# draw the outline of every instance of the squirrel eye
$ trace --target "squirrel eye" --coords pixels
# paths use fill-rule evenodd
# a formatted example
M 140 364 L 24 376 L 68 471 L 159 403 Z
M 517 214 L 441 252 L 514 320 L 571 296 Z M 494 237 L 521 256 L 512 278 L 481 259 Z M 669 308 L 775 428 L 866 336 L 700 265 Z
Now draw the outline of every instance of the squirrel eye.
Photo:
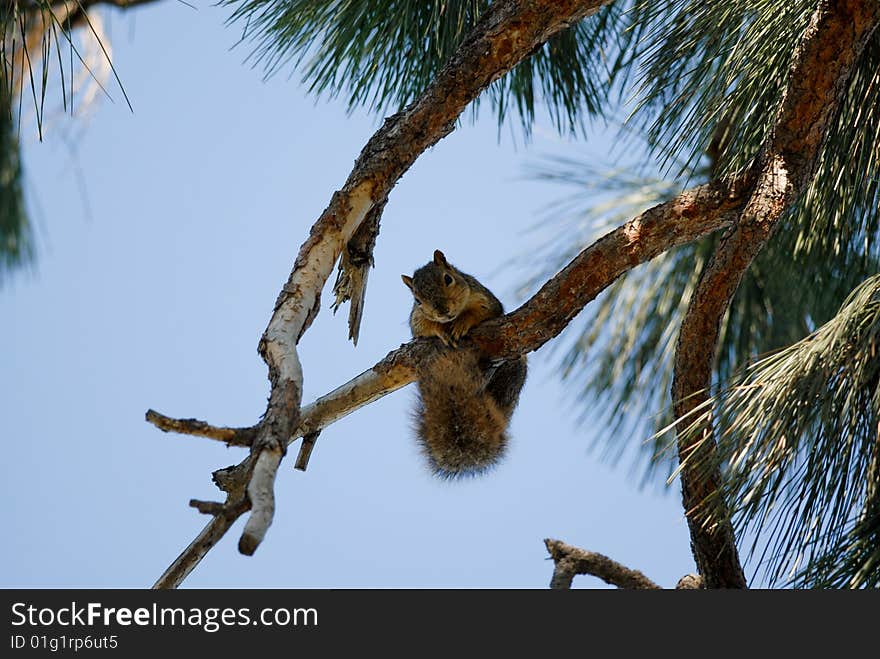
M 444 281 L 447 286 L 452 284 L 453 282 L 453 278 L 450 274 L 445 274 L 444 277 Z

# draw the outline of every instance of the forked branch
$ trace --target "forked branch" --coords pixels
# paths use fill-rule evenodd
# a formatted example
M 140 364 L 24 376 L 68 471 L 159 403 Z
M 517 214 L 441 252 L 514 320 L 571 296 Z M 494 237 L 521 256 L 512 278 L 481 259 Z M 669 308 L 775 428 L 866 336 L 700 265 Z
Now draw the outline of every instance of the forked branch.
M 313 226 L 276 301 L 273 314 L 258 346 L 267 367 L 271 387 L 268 405 L 253 441 L 247 470 L 246 507 L 239 501 L 226 502 L 231 509 L 251 508 L 251 513 L 239 542 L 239 550 L 248 555 L 256 551 L 274 517 L 274 479 L 287 445 L 300 423 L 302 373 L 296 345 L 318 312 L 322 289 L 342 251 L 373 207 L 385 201 L 391 189 L 421 153 L 451 132 L 465 107 L 492 83 L 555 34 L 587 16 L 612 0 L 506 0 L 492 3 L 429 86 L 410 106 L 389 118 L 364 147 L 343 187 L 332 196 L 329 204 Z
M 787 86 L 771 132 L 757 164 L 755 184 L 733 230 L 722 239 L 700 279 L 681 326 L 675 359 L 672 394 L 676 418 L 685 419 L 708 398 L 720 324 L 743 275 L 770 237 L 783 216 L 811 180 L 830 121 L 834 118 L 854 65 L 880 20 L 880 3 L 857 0 L 827 0 L 820 3 L 794 55 Z M 678 423 L 683 502 L 688 521 L 693 553 L 707 588 L 744 588 L 746 582 L 736 549 L 733 529 L 723 502 L 716 497 L 721 482 L 711 422 L 707 423 L 697 441 L 689 441 L 683 431 L 692 423 L 689 418 Z
M 672 200 L 648 210 L 606 235 L 584 250 L 522 306 L 502 318 L 488 322 L 472 330 L 463 347 L 472 342 L 484 354 L 494 358 L 509 358 L 536 350 L 560 333 L 582 308 L 627 270 L 668 250 L 730 225 L 745 201 L 744 192 L 749 189 L 749 179 L 727 183 L 717 182 L 685 191 Z M 314 433 L 355 410 L 413 381 L 419 365 L 425 365 L 443 349 L 437 341 L 420 339 L 403 345 L 365 372 L 302 409 L 298 427 L 286 437 L 285 445 L 304 435 Z M 195 543 L 190 544 L 154 586 L 160 588 L 176 587 L 206 553 L 206 544 L 217 542 L 230 524 L 210 522 Z M 236 467 L 215 474 L 215 482 L 229 494 L 221 515 L 240 514 L 247 510 L 244 493 L 251 462 L 249 457 Z M 147 420 L 182 432 L 226 440 L 225 429 L 190 420 L 178 421 L 151 411 Z M 250 433 L 254 429 L 232 429 Z

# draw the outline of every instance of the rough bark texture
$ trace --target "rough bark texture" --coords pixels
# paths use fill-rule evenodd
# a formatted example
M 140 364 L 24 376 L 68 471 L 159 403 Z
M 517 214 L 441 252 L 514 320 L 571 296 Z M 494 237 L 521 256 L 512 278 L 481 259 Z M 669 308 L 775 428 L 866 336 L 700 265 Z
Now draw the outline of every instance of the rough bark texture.
M 662 588 L 640 572 L 626 567 L 601 554 L 584 550 L 554 539 L 545 539 L 545 545 L 555 563 L 555 567 L 550 585 L 550 589 L 570 589 L 575 575 L 589 575 L 597 577 L 610 584 L 622 589 L 660 589 Z
M 321 291 L 341 252 L 372 208 L 386 199 L 391 189 L 420 154 L 454 129 L 454 125 L 464 108 L 492 83 L 556 33 L 584 18 L 612 0 L 508 0 L 493 3 L 426 90 L 405 110 L 389 118 L 364 147 L 343 187 L 333 195 L 329 205 L 310 229 L 310 235 L 300 249 L 289 278 L 276 299 L 275 309 L 259 344 L 259 352 L 267 365 L 271 388 L 268 405 L 251 447 L 246 492 L 252 511 L 239 542 L 240 552 L 253 553 L 266 533 L 274 514 L 274 479 L 286 446 L 299 424 L 302 383 L 302 372 L 296 349 L 299 340 L 318 312 Z M 246 508 L 240 501 L 227 501 L 233 510 Z
M 611 232 L 586 249 L 519 308 L 499 319 L 487 322 L 472 330 L 467 337 L 484 355 L 493 358 L 507 358 L 536 350 L 560 333 L 582 308 L 627 270 L 671 248 L 697 239 L 709 233 L 730 225 L 745 200 L 742 191 L 749 181 L 742 180 L 729 185 L 719 183 L 701 186 L 681 193 L 677 198 L 652 208 Z M 440 352 L 439 343 L 431 339 L 416 339 L 393 351 L 371 368 L 303 408 L 299 425 L 288 441 L 319 431 L 342 417 L 415 380 L 417 371 Z M 196 419 L 174 419 L 150 410 L 146 419 L 163 430 L 212 438 L 233 445 L 250 446 L 257 428 L 216 428 Z
M 334 314 L 345 301 L 350 301 L 348 324 L 349 328 L 349 339 L 357 346 L 364 304 L 369 271 L 374 265 L 373 254 L 380 227 L 380 221 L 387 199 L 383 199 L 375 203 L 344 249 L 340 259 L 337 277 L 333 290 L 335 297 L 333 308 Z
M 176 419 L 159 413 L 151 409 L 146 412 L 146 420 L 164 432 L 172 432 L 205 437 L 225 442 L 229 446 L 235 446 L 248 447 L 252 445 L 257 430 L 257 426 L 236 428 L 228 427 L 216 427 L 197 419 Z
M 475 328 L 468 336 L 484 356 L 506 358 L 535 350 L 557 335 L 584 306 L 625 271 L 675 246 L 692 241 L 730 224 L 744 202 L 743 189 L 748 187 L 748 180 L 741 180 L 728 185 L 720 183 L 701 186 L 682 193 L 675 199 L 650 209 L 602 238 L 586 249 L 521 307 L 508 315 Z M 415 380 L 417 371 L 444 350 L 437 340 L 419 338 L 393 351 L 373 367 L 302 409 L 297 428 L 288 435 L 285 445 L 302 436 L 311 435 L 359 408 Z M 193 419 L 173 419 L 150 410 L 146 419 L 162 429 L 208 437 L 237 445 L 255 438 L 257 428 L 217 428 Z M 175 588 L 205 555 L 205 542 L 217 542 L 231 524 L 211 522 L 176 560 L 154 587 Z M 228 493 L 226 507 L 238 516 L 250 508 L 242 489 L 251 469 L 253 455 L 235 467 L 215 473 L 215 482 Z
M 254 553 L 273 518 L 274 499 L 271 495 L 277 470 L 286 442 L 297 426 L 303 378 L 295 346 L 318 312 L 321 291 L 343 249 L 372 208 L 386 199 L 391 189 L 419 155 L 451 131 L 464 108 L 486 88 L 554 34 L 594 11 L 609 0 L 575 1 L 513 0 L 493 3 L 428 88 L 410 106 L 385 121 L 381 129 L 367 142 L 344 186 L 333 195 L 329 205 L 311 228 L 310 234 L 300 250 L 289 278 L 276 300 L 275 309 L 258 347 L 268 367 L 271 386 L 269 403 L 251 451 L 255 466 L 247 492 L 258 496 L 238 547 L 243 553 Z M 258 459 L 262 453 L 272 454 L 272 459 Z
M 220 508 L 206 501 L 197 504 L 215 518 L 160 579 L 155 587 L 176 587 L 242 512 L 254 508 L 238 547 L 245 553 L 254 552 L 271 522 L 274 508 L 273 481 L 287 444 L 301 434 L 313 435 L 330 422 L 414 379 L 416 367 L 439 349 L 435 342 L 416 341 L 394 352 L 374 368 L 299 412 L 303 378 L 295 346 L 317 312 L 321 290 L 342 250 L 375 206 L 384 202 L 393 186 L 421 153 L 451 131 L 460 113 L 482 90 L 554 34 L 608 1 L 513 0 L 493 3 L 447 65 L 415 103 L 388 119 L 364 148 L 344 186 L 335 193 L 300 250 L 259 346 L 268 368 L 272 392 L 263 421 L 255 427 L 250 456 L 239 465 L 215 473 L 215 481 L 228 495 Z M 720 245 L 696 292 L 683 326 L 676 363 L 675 400 L 708 386 L 720 318 L 744 270 L 771 233 L 773 226 L 812 174 L 818 148 L 850 68 L 876 21 L 877 4 L 852 1 L 823 2 L 796 55 L 788 89 L 773 132 L 757 168 L 733 182 L 717 181 L 687 192 L 646 212 L 591 245 L 517 311 L 475 328 L 468 338 L 486 356 L 509 359 L 536 349 L 558 334 L 585 305 L 624 272 L 666 250 L 740 220 Z M 694 507 L 718 484 L 687 465 L 682 476 L 685 505 L 702 583 L 708 587 L 745 585 L 730 531 L 708 529 Z M 178 429 L 195 428 L 205 437 L 215 432 L 190 422 L 179 424 Z M 687 456 L 689 446 L 680 446 L 681 456 Z M 692 407 L 677 409 L 680 415 Z
M 782 216 L 810 181 L 815 169 L 822 141 L 841 100 L 852 67 L 877 24 L 879 14 L 878 3 L 859 0 L 834 0 L 820 3 L 793 58 L 788 83 L 773 129 L 755 169 L 757 178 L 749 199 L 733 230 L 721 240 L 711 262 L 703 273 L 682 323 L 675 360 L 675 374 L 672 391 L 676 417 L 681 419 L 708 398 L 720 324 L 745 270 L 768 240 Z M 715 465 L 711 423 L 698 442 L 679 441 L 683 503 L 688 520 L 694 557 L 707 588 L 744 588 L 746 582 L 737 552 L 732 528 L 723 509 L 701 505 L 719 488 L 721 475 Z M 681 432 L 691 421 L 680 423 Z
M 498 358 L 509 359 L 539 347 L 559 334 L 582 308 L 623 273 L 673 247 L 687 243 L 732 223 L 742 208 L 751 179 L 746 177 L 731 182 L 717 181 L 687 190 L 668 202 L 653 207 L 603 237 L 583 251 L 521 307 L 500 319 L 490 321 L 473 330 L 469 336 L 484 352 Z

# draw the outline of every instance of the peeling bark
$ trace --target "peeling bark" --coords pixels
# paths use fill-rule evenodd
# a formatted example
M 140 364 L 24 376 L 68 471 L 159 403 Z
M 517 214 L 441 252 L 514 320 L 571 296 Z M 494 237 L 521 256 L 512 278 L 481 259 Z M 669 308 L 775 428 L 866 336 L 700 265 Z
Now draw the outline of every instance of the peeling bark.
M 744 202 L 743 190 L 749 188 L 747 179 L 728 184 L 718 183 L 701 186 L 684 192 L 674 199 L 646 211 L 588 247 L 529 300 L 512 313 L 474 328 L 465 339 L 462 349 L 472 346 L 488 357 L 507 358 L 535 350 L 560 333 L 581 309 L 625 271 L 675 246 L 695 240 L 732 222 Z M 393 351 L 373 367 L 302 409 L 297 428 L 287 435 L 286 445 L 302 436 L 313 435 L 340 418 L 415 380 L 418 370 L 445 349 L 435 339 L 416 339 Z M 181 554 L 154 587 L 175 588 L 205 555 L 204 542 L 218 542 L 229 525 L 209 524 L 195 541 Z M 222 509 L 224 516 L 239 516 L 250 508 L 244 495 L 255 453 L 252 448 L 251 456 L 235 467 L 215 473 L 215 483 L 229 494 Z M 190 419 L 178 421 L 150 410 L 146 419 L 163 429 L 209 437 L 223 441 L 255 436 L 256 428 L 215 428 L 203 422 Z
M 271 494 L 277 469 L 287 444 L 299 422 L 303 375 L 295 346 L 318 312 L 321 291 L 341 252 L 372 208 L 386 199 L 391 189 L 421 153 L 451 132 L 463 109 L 492 83 L 555 34 L 587 16 L 612 0 L 508 0 L 492 3 L 427 89 L 410 106 L 389 118 L 364 147 L 343 187 L 332 195 L 331 202 L 311 228 L 309 236 L 300 249 L 290 275 L 277 298 L 274 311 L 259 344 L 259 352 L 268 367 L 271 390 L 268 406 L 251 448 L 250 464 L 260 466 L 251 470 L 247 493 L 257 497 L 239 545 L 241 550 L 252 554 L 265 534 L 274 514 L 274 498 Z M 261 460 L 263 452 L 271 456 Z
M 743 179 L 728 185 L 718 183 L 700 186 L 682 193 L 674 199 L 650 209 L 609 233 L 587 248 L 520 307 L 501 318 L 488 321 L 473 329 L 463 341 L 462 348 L 473 343 L 483 355 L 495 359 L 507 359 L 536 350 L 560 333 L 584 306 L 626 271 L 676 246 L 691 242 L 707 234 L 730 225 L 745 200 L 742 193 L 748 186 L 748 179 Z M 341 386 L 302 408 L 300 422 L 289 440 L 317 432 L 354 411 L 414 381 L 418 370 L 439 354 L 438 343 L 431 339 L 416 339 L 392 351 L 372 367 Z M 150 410 L 146 419 L 163 430 L 212 438 L 234 445 L 249 446 L 257 428 L 216 428 L 196 419 L 174 419 Z
M 387 199 L 375 203 L 343 251 L 340 260 L 337 278 L 333 290 L 335 297 L 333 308 L 334 314 L 344 302 L 350 301 L 348 324 L 349 328 L 349 338 L 356 347 L 362 318 L 369 272 L 374 265 L 373 254 L 376 241 L 378 237 L 381 218 Z

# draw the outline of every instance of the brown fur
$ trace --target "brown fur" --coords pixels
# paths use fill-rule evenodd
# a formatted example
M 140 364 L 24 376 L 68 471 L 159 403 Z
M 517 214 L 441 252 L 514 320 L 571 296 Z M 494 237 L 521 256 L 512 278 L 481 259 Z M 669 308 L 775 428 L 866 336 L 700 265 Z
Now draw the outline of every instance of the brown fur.
M 447 262 L 444 255 L 438 249 L 433 261 L 415 271 L 413 277 L 403 276 L 403 280 L 413 293 L 415 301 L 410 317 L 410 325 L 414 336 L 437 336 L 447 345 L 454 345 L 472 328 L 487 319 L 503 315 L 503 308 L 499 300 L 475 278 L 459 270 Z M 445 280 L 448 275 L 452 282 L 448 285 Z
M 508 419 L 494 399 L 485 389 L 485 382 L 476 360 L 470 352 L 451 352 L 436 358 L 429 372 L 423 374 L 418 381 L 420 401 L 417 411 L 417 435 L 430 465 L 437 475 L 451 477 L 468 473 L 479 473 L 493 465 L 504 453 L 508 440 L 506 430 Z
M 449 351 L 437 358 L 430 367 L 421 371 L 418 378 L 419 400 L 415 411 L 416 433 L 428 461 L 437 475 L 448 477 L 480 473 L 495 464 L 505 451 L 508 440 L 506 430 L 526 377 L 526 360 L 524 356 L 515 360 L 496 363 L 478 359 L 472 352 Z M 448 263 L 438 249 L 432 261 L 416 270 L 412 277 L 404 275 L 403 280 L 414 296 L 414 305 L 410 317 L 410 325 L 414 337 L 437 337 L 447 346 L 457 346 L 458 342 L 471 328 L 488 319 L 502 316 L 503 308 L 499 300 L 477 280 Z

